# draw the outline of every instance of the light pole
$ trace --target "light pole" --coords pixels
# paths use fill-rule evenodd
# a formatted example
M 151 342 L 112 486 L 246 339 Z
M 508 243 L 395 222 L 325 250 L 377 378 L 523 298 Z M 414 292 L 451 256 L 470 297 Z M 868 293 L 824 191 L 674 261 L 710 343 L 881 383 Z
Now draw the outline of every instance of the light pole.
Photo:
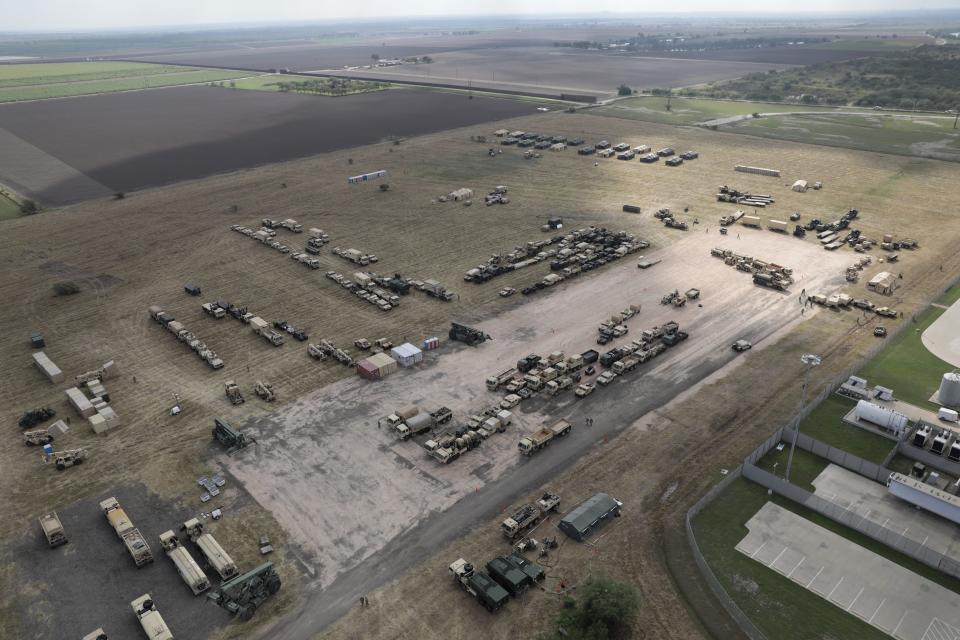
M 801 356 L 801 361 L 806 365 L 804 379 L 801 393 L 800 412 L 806 404 L 806 392 L 808 384 L 810 371 L 812 368 L 821 364 L 821 358 L 813 354 L 805 354 Z M 801 418 L 798 418 L 795 428 L 787 463 L 784 479 L 789 482 L 792 463 L 797 439 L 798 441 Z

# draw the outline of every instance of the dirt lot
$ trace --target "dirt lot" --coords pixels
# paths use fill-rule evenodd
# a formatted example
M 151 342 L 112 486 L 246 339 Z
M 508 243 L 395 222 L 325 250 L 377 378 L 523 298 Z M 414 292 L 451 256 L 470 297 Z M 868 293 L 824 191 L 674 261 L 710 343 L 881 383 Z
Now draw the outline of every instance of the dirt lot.
M 519 47 L 445 52 L 433 56 L 435 62 L 425 65 L 407 65 L 350 72 L 351 76 L 381 78 L 414 79 L 476 86 L 576 93 L 594 93 L 605 96 L 613 95 L 621 83 L 636 89 L 679 87 L 739 77 L 748 73 L 783 68 L 783 64 L 772 64 L 766 61 L 758 62 L 691 60 L 621 56 L 550 47 Z
M 519 101 L 478 96 L 471 100 L 461 95 L 411 89 L 395 90 L 335 98 L 193 86 L 0 106 L 0 134 L 18 136 L 20 144 L 0 145 L 0 181 L 51 206 L 71 203 L 117 191 L 127 191 L 298 158 L 327 151 L 378 142 L 390 136 L 409 136 L 531 113 L 535 106 Z M 23 146 L 28 146 L 31 171 L 25 170 Z
M 243 302 L 268 319 L 286 319 L 345 345 L 357 337 L 419 338 L 441 332 L 451 317 L 473 321 L 506 309 L 528 306 L 520 296 L 504 301 L 495 294 L 499 286 L 524 284 L 531 276 L 521 272 L 478 287 L 460 282 L 460 275 L 490 254 L 540 236 L 538 225 L 550 214 L 564 215 L 568 228 L 594 223 L 630 230 L 662 247 L 683 236 L 650 219 L 650 208 L 690 206 L 705 225 L 730 209 L 713 201 L 713 186 L 722 183 L 778 195 L 775 211 L 834 216 L 853 204 L 863 211 L 861 229 L 874 236 L 889 230 L 919 238 L 922 249 L 902 256 L 905 284 L 889 302 L 909 311 L 956 266 L 949 237 L 936 231 L 952 221 L 948 199 L 957 168 L 941 163 L 779 143 L 583 115 L 545 114 L 505 122 L 504 126 L 699 150 L 702 158 L 676 169 L 609 160 L 598 165 L 569 151 L 526 162 L 515 149 L 493 158 L 468 138 L 501 125 L 485 125 L 412 139 L 397 147 L 384 144 L 137 193 L 121 201 L 96 202 L 5 223 L 0 245 L 6 276 L 0 286 L 4 327 L 0 350 L 8 363 L 8 382 L 0 393 L 12 443 L 19 437 L 12 421 L 27 407 L 49 404 L 68 416 L 60 385 L 46 383 L 30 364 L 27 336 L 33 329 L 45 332 L 48 353 L 69 377 L 114 357 L 123 373 L 107 385 L 125 425 L 99 438 L 76 424 L 62 445 L 91 447 L 91 463 L 58 475 L 17 444 L 0 453 L 9 499 L 4 503 L 2 533 L 22 535 L 41 511 L 65 506 L 135 479 L 160 496 L 196 495 L 195 478 L 216 468 L 219 458 L 209 459 L 211 416 L 221 415 L 240 423 L 269 409 L 252 398 L 238 409 L 225 404 L 222 381 L 236 377 L 247 393 L 257 377 L 273 381 L 284 404 L 345 376 L 343 367 L 310 361 L 299 343 L 272 348 L 234 320 L 210 321 L 181 289 L 185 281 L 197 280 L 208 298 Z M 854 355 L 866 340 L 851 314 L 822 313 L 769 349 L 748 356 L 736 376 L 690 397 L 619 436 L 614 447 L 596 446 L 598 461 L 575 466 L 560 447 L 544 453 L 570 470 L 549 483 L 570 501 L 603 487 L 637 505 L 600 547 L 563 546 L 564 572 L 573 580 L 600 569 L 635 578 L 645 598 L 643 622 L 666 637 L 694 637 L 699 630 L 667 585 L 662 546 L 683 541 L 682 535 L 663 535 L 674 509 L 700 492 L 718 466 L 732 464 L 794 399 L 796 368 L 780 363 L 816 345 L 827 358 L 825 373 Z M 333 630 L 334 637 L 355 637 L 360 628 L 369 637 L 463 637 L 470 625 L 483 621 L 495 636 L 511 627 L 537 629 L 552 606 L 545 597 L 532 597 L 530 608 L 511 607 L 493 621 L 440 576 L 453 553 L 483 560 L 503 548 L 493 522 L 502 503 L 478 509 L 461 500 L 463 523 L 492 520 L 370 600 L 377 609 L 351 615 Z M 460 300 L 447 305 L 417 296 L 386 315 L 344 293 L 320 275 L 227 229 L 232 222 L 252 224 L 262 216 L 289 217 L 329 230 L 335 243 L 379 254 L 381 271 L 437 278 L 460 293 Z M 155 302 L 167 307 L 220 353 L 228 366 L 215 374 L 147 317 L 146 308 Z M 498 184 L 510 184 L 511 205 L 489 208 L 431 204 L 431 198 L 463 185 L 479 190 Z M 392 191 L 347 186 L 342 178 L 360 167 L 389 169 Z M 17 590 L 7 587 L 0 611 L 15 631 L 33 623 Z M 828 167 L 830 175 L 823 192 L 799 194 L 787 190 L 795 175 L 814 179 Z M 731 173 L 731 165 L 741 161 L 782 168 L 783 180 Z M 615 404 L 596 427 L 622 429 L 644 402 L 642 395 L 623 417 Z M 808 242 L 753 230 L 753 237 L 813 251 L 813 261 L 827 255 Z M 64 278 L 78 281 L 84 290 L 73 298 L 53 298 L 49 285 Z M 719 262 L 698 250 L 689 264 L 717 278 Z M 589 274 L 570 289 L 617 278 L 616 267 Z M 246 532 L 229 530 L 230 517 L 223 521 L 225 544 L 243 548 Z M 289 603 L 297 596 L 297 571 L 290 564 L 283 568 Z M 187 411 L 177 419 L 166 416 L 175 391 L 182 396 Z M 645 208 L 640 217 L 619 212 L 625 200 Z M 697 332 L 674 356 L 697 352 Z M 742 286 L 743 275 L 727 267 L 731 286 Z M 277 531 L 272 518 L 256 509 L 266 530 Z M 324 260 L 349 273 L 348 265 L 329 255 Z M 900 217 L 901 201 L 911 201 L 910 216 Z M 676 380 L 681 371 L 663 370 L 664 380 Z M 613 310 L 599 307 L 591 325 Z M 450 628 L 450 608 L 456 606 L 457 627 Z M 742 388 L 770 390 L 744 397 Z M 654 364 L 667 369 L 675 362 L 668 358 Z M 436 527 L 457 525 L 438 516 Z M 410 601 L 432 604 L 412 610 Z M 852 251 L 836 253 L 852 262 Z

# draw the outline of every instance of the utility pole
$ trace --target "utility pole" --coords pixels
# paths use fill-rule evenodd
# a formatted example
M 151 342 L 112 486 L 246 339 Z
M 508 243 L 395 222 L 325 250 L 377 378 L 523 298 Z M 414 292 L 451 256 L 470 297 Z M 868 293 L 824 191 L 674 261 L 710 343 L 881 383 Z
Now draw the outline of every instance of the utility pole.
M 957 109 L 957 114 L 954 122 L 953 129 L 957 129 L 958 127 L 958 120 L 960 120 L 960 109 Z
M 805 354 L 801 356 L 801 360 L 806 366 L 803 384 L 801 394 L 800 411 L 802 411 L 806 401 L 806 393 L 808 385 L 810 371 L 812 368 L 821 364 L 821 358 L 813 354 Z M 789 453 L 784 479 L 789 483 L 792 462 L 797 441 L 799 437 L 801 419 L 798 417 L 794 432 L 794 436 Z

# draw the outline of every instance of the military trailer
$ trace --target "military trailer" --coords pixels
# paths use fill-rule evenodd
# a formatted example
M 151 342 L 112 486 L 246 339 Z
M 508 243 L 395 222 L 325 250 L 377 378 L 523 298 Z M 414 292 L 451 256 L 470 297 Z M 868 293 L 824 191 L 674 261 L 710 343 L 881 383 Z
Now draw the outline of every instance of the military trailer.
M 83 636 L 82 640 L 108 640 L 108 636 L 102 627 L 100 627 L 84 636 Z
M 156 607 L 149 594 L 145 594 L 130 603 L 133 610 L 139 621 L 147 637 L 151 640 L 173 640 L 174 637 Z
M 539 582 L 545 579 L 545 572 L 541 566 L 531 561 L 516 553 L 507 556 L 503 556 L 503 559 L 512 564 L 526 574 L 534 582 Z
M 203 532 L 203 525 L 196 517 L 184 522 L 181 527 L 198 547 L 210 564 L 223 580 L 228 580 L 237 575 L 238 571 L 236 564 L 211 534 Z
M 167 555 L 173 562 L 180 576 L 194 594 L 198 595 L 210 588 L 210 582 L 205 574 L 190 554 L 188 550 L 182 546 L 176 535 L 171 529 L 160 535 L 160 543 Z
M 473 565 L 461 558 L 449 565 L 449 570 L 455 579 L 465 591 L 475 598 L 490 612 L 500 609 L 509 599 L 509 595 L 507 591 L 487 575 L 477 572 Z
M 220 417 L 214 417 L 215 426 L 212 432 L 214 438 L 219 442 L 228 448 L 227 453 L 229 455 L 256 442 L 253 437 L 247 436 L 232 426 Z
M 39 522 L 50 547 L 53 548 L 68 543 L 68 539 L 65 534 L 62 524 L 56 512 L 51 512 L 40 517 Z

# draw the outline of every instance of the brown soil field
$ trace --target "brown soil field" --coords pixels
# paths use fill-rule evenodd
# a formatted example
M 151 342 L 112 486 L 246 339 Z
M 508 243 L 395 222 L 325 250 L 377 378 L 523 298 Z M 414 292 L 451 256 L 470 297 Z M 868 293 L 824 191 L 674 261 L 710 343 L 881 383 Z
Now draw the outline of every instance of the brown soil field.
M 399 66 L 348 72 L 353 76 L 455 83 L 479 87 L 506 88 L 573 93 L 594 93 L 598 95 L 613 95 L 621 83 L 635 89 L 674 88 L 739 77 L 749 73 L 784 68 L 783 64 L 763 60 L 750 62 L 732 61 L 692 60 L 611 55 L 565 48 L 543 47 L 482 49 L 437 53 L 432 64 Z
M 535 105 L 515 100 L 408 89 L 400 89 L 334 98 L 199 86 L 195 86 L 0 105 L 0 127 L 39 150 L 35 155 L 49 160 L 49 171 L 23 171 L 23 151 L 13 144 L 0 148 L 0 183 L 8 182 L 33 198 L 56 205 L 87 199 L 96 189 L 78 189 L 79 179 L 61 169 L 64 164 L 95 182 L 117 191 L 129 191 L 381 141 L 389 136 L 411 136 L 531 113 Z M 61 181 L 50 179 L 65 175 Z
M 0 251 L 3 266 L 0 352 L 7 364 L 7 383 L 0 392 L 9 445 L 0 452 L 0 466 L 7 491 L 0 533 L 7 542 L 35 534 L 35 516 L 134 480 L 167 499 L 196 495 L 195 479 L 224 464 L 209 440 L 213 415 L 237 422 L 258 418 L 351 373 L 339 365 L 311 361 L 300 342 L 273 348 L 234 319 L 210 320 L 198 308 L 203 299 L 239 301 L 269 320 L 285 319 L 345 346 L 358 336 L 417 339 L 442 333 L 451 318 L 473 321 L 525 302 L 520 296 L 504 301 L 495 291 L 543 276 L 519 272 L 479 287 L 462 282 L 461 273 L 495 253 L 541 236 L 538 227 L 548 215 L 564 215 L 567 229 L 595 223 L 636 233 L 661 248 L 681 236 L 650 218 L 649 211 L 665 205 L 710 225 L 731 207 L 714 201 L 715 184 L 777 194 L 774 212 L 829 217 L 855 206 L 863 212 L 858 227 L 871 237 L 890 232 L 917 238 L 922 248 L 903 256 L 904 283 L 890 303 L 910 314 L 960 265 L 945 228 L 956 223 L 949 199 L 958 169 L 949 163 L 856 152 L 605 118 L 555 112 L 417 137 L 396 146 L 385 143 L 130 194 L 125 200 L 92 202 L 4 223 Z M 628 428 L 626 433 L 550 482 L 550 486 L 574 499 L 600 487 L 629 500 L 629 514 L 593 545 L 563 544 L 554 573 L 573 585 L 593 570 L 633 579 L 644 597 L 641 621 L 649 636 L 689 639 L 704 634 L 688 606 L 709 607 L 709 598 L 677 596 L 667 562 L 679 568 L 672 574 L 697 586 L 685 557 L 678 515 L 716 476 L 718 466 L 730 467 L 795 406 L 796 356 L 815 345 L 826 358 L 821 375 L 838 370 L 874 339 L 847 314 L 819 313 L 710 384 Z M 515 637 L 520 628 L 532 635 L 559 603 L 553 594 L 533 592 L 492 619 L 450 583 L 444 570 L 452 555 L 482 559 L 503 551 L 494 516 L 478 513 L 475 531 L 385 588 L 370 593 L 371 609 L 356 611 L 330 630 L 333 638 L 469 638 L 481 624 L 490 638 Z M 387 315 L 345 293 L 317 272 L 229 230 L 230 223 L 253 224 L 264 216 L 294 218 L 329 231 L 334 245 L 355 247 L 381 256 L 377 270 L 440 280 L 461 294 L 448 305 L 415 295 Z M 88 446 L 89 463 L 58 475 L 19 443 L 15 419 L 28 407 L 47 405 L 70 417 L 60 385 L 50 384 L 31 366 L 29 332 L 45 333 L 48 353 L 68 378 L 115 358 L 122 373 L 106 383 L 124 426 L 97 437 L 74 416 L 74 429 L 57 446 Z M 571 150 L 525 161 L 516 148 L 492 158 L 469 137 L 502 127 L 699 150 L 701 159 L 676 168 L 580 157 Z M 57 595 L 44 591 L 44 576 L 35 574 L 33 591 L 19 591 L 9 570 L 0 573 L 0 635 L 21 636 L 48 623 L 30 605 L 38 592 L 54 606 Z M 222 355 L 227 367 L 216 373 L 147 317 L 149 304 L 162 304 Z M 295 546 L 281 544 L 276 557 L 288 586 L 255 620 L 256 624 L 296 608 L 303 591 Z M 510 185 L 511 204 L 487 208 L 430 201 L 462 185 L 480 192 L 497 184 Z M 391 191 L 382 194 L 372 185 L 348 186 L 343 176 L 381 167 L 391 172 Z M 280 407 L 262 404 L 248 392 L 255 378 L 272 381 L 280 394 Z M 232 408 L 223 397 L 223 381 L 236 377 L 249 397 L 246 404 Z M 782 180 L 731 172 L 737 162 L 779 167 Z M 222 524 L 225 547 L 248 548 L 250 531 L 230 530 L 230 513 Z M 794 178 L 824 179 L 824 191 L 799 194 L 788 190 Z M 76 297 L 53 297 L 51 284 L 72 279 L 83 287 Z M 176 419 L 167 415 L 174 392 L 181 395 L 186 411 Z M 204 299 L 188 297 L 181 286 L 191 280 L 204 287 Z M 351 274 L 350 265 L 327 253 L 323 265 Z M 264 510 L 254 509 L 264 529 L 277 533 L 277 524 Z M 607 269 L 598 269 L 580 280 L 602 287 Z M 625 201 L 645 208 L 640 216 L 620 212 Z M 230 625 L 224 635 L 250 635 L 246 625 Z M 281 240 L 298 247 L 304 238 L 280 231 Z M 691 270 L 715 257 L 690 256 Z

